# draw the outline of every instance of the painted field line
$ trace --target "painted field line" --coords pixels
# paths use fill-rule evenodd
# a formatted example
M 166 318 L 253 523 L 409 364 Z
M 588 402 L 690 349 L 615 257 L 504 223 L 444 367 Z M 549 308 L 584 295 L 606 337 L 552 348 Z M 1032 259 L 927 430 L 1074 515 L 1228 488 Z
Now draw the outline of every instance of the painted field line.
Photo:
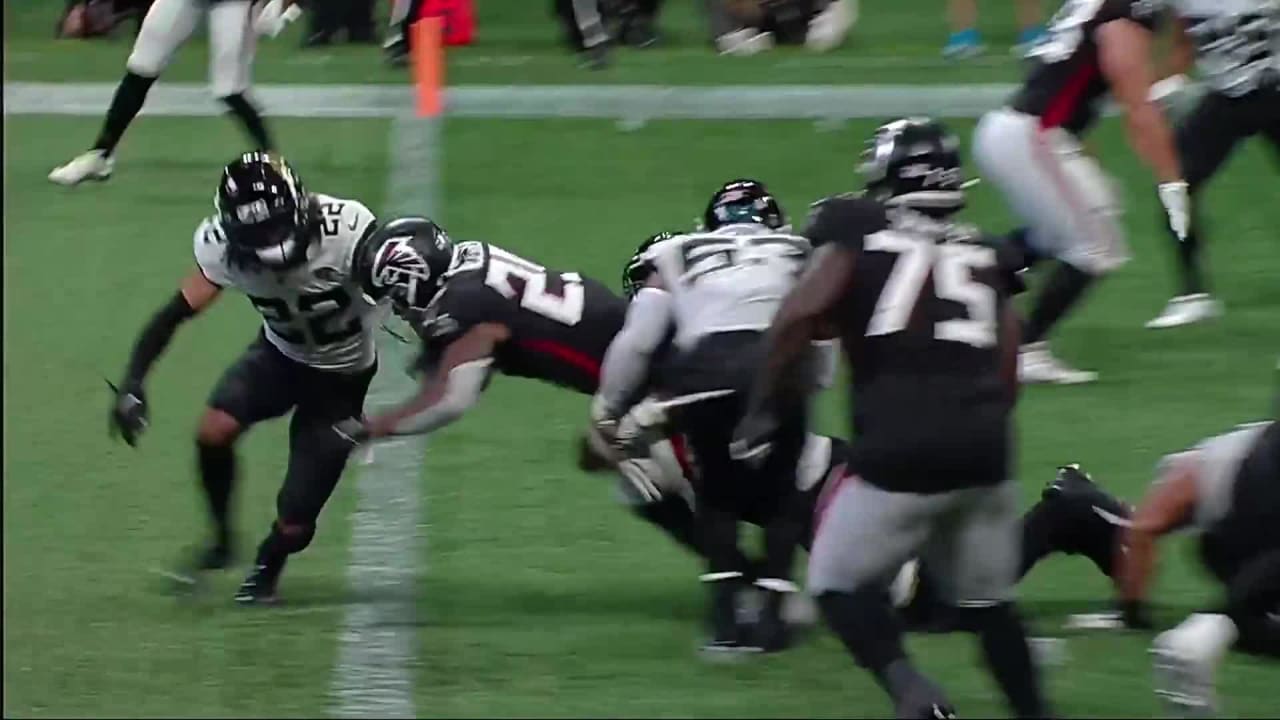
M 352 520 L 353 527 L 348 576 L 354 598 L 343 621 L 331 689 L 331 715 L 341 718 L 407 718 L 415 716 L 413 697 L 416 647 L 417 593 L 422 552 L 423 502 L 420 488 L 424 438 L 405 438 L 377 445 L 370 462 L 359 468 L 357 508 Z M 390 168 L 384 213 L 432 213 L 438 196 L 439 141 L 437 121 L 433 118 L 410 117 L 412 99 L 409 89 L 399 88 L 401 113 L 392 122 L 389 153 Z M 367 405 L 372 411 L 405 399 L 416 387 L 405 371 L 407 347 L 383 334 L 380 349 L 380 368 L 371 385 Z
M 832 119 L 881 118 L 917 114 L 947 117 L 975 117 L 1006 102 L 1015 86 L 1003 84 L 944 85 L 805 85 L 741 86 L 569 85 L 455 86 L 445 92 L 445 114 L 451 117 L 503 118 L 704 119 Z M 269 115 L 288 117 L 395 118 L 403 108 L 403 87 L 362 85 L 266 85 L 253 89 Z M 102 115 L 115 88 L 109 84 L 7 83 L 4 87 L 4 114 Z M 175 83 L 158 85 L 150 95 L 142 114 L 177 116 L 215 116 L 225 111 L 209 97 L 204 85 Z

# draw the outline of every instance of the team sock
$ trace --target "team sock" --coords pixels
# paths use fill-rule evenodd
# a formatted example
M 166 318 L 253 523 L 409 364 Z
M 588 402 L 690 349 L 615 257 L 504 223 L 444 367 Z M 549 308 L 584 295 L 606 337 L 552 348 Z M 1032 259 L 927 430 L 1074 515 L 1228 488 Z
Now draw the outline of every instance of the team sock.
M 102 128 L 93 148 L 101 151 L 106 155 L 112 155 L 122 136 L 142 108 L 150 88 L 155 81 L 154 77 L 146 77 L 127 71 L 117 88 L 105 118 Z
M 197 443 L 199 472 L 208 507 L 214 524 L 216 542 L 223 547 L 229 547 L 231 534 L 229 512 L 230 499 L 236 472 L 234 451 L 229 447 Z
M 1040 342 L 1048 332 L 1079 300 L 1094 281 L 1095 277 L 1063 262 L 1058 262 L 1038 298 L 1024 328 L 1023 343 Z
M 882 591 L 862 589 L 853 593 L 828 591 L 819 595 L 817 601 L 826 621 L 858 663 L 870 670 L 884 689 L 896 698 L 896 693 L 903 685 L 908 675 L 913 671 L 902 646 L 902 634 L 897 620 L 889 605 L 888 598 Z
M 1046 717 L 1046 707 L 1040 693 L 1037 668 L 1032 659 L 1021 620 L 1010 603 L 1002 603 L 990 607 L 961 609 L 967 628 L 979 635 L 986 663 L 1018 717 Z
M 658 527 L 679 544 L 697 553 L 702 554 L 697 538 L 697 531 L 694 512 L 684 498 L 677 496 L 665 496 L 659 500 L 634 507 L 634 512 L 640 517 Z
M 265 125 L 264 121 L 256 107 L 241 94 L 237 93 L 222 98 L 222 102 L 227 106 L 231 114 L 236 116 L 255 145 L 258 150 L 268 151 L 273 149 L 273 144 Z
M 1205 292 L 1202 274 L 1200 268 L 1200 246 L 1199 235 L 1194 220 L 1185 240 L 1180 240 L 1170 232 L 1176 246 L 1181 282 L 1181 295 L 1188 295 L 1201 293 Z

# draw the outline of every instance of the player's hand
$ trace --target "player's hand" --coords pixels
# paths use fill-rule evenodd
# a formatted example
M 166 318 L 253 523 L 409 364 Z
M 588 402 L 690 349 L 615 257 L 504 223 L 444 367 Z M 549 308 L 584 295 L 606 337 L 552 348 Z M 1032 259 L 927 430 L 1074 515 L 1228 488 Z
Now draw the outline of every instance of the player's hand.
M 1190 208 L 1188 184 L 1183 180 L 1160 183 L 1158 187 L 1159 199 L 1165 210 L 1169 220 L 1170 227 L 1181 242 L 1186 240 L 1190 230 Z
M 112 437 L 121 437 L 130 447 L 136 447 L 138 439 L 149 425 L 147 404 L 143 390 L 139 387 L 127 387 L 119 388 L 108 382 L 114 394 L 114 398 L 109 416 L 109 432 Z
M 287 26 L 291 22 L 300 16 L 301 10 L 296 3 L 291 5 L 287 9 L 283 7 L 283 0 L 270 0 L 263 7 L 254 20 L 253 27 L 257 34 L 276 38 Z
M 370 438 L 369 430 L 361 419 L 352 417 L 339 422 L 332 426 L 333 431 L 344 440 L 354 446 L 367 442 Z
M 734 459 L 758 464 L 764 461 L 772 451 L 772 440 L 780 425 L 777 420 L 770 412 L 754 411 L 747 414 L 737 425 L 729 450 Z

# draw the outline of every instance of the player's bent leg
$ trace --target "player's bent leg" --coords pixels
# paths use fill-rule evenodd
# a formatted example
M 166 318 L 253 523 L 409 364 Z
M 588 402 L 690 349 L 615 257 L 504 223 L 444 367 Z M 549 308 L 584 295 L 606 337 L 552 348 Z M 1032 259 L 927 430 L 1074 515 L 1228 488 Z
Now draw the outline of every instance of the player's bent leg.
M 927 538 L 932 514 L 945 499 L 883 491 L 852 475 L 842 482 L 827 506 L 819 508 L 808 578 L 810 592 L 816 597 L 825 619 L 858 663 L 868 668 L 893 700 L 899 717 L 925 717 L 935 709 L 950 712 L 950 705 L 941 691 L 913 667 L 902 646 L 900 629 L 885 589 L 892 574 L 917 552 Z
M 248 134 L 256 149 L 272 150 L 273 143 L 259 110 L 244 94 L 249 89 L 252 60 L 255 50 L 256 36 L 252 28 L 252 9 L 249 0 L 227 0 L 211 7 L 209 13 L 210 57 L 209 66 L 211 91 L 228 109 Z
M 126 66 L 127 71 L 117 88 L 99 134 L 92 148 L 53 170 L 48 177 L 54 183 L 71 186 L 90 180 L 107 180 L 113 172 L 115 148 L 126 130 L 141 109 L 151 86 L 163 71 L 178 48 L 193 32 L 204 9 L 201 0 L 156 0 L 145 16 Z
M 1010 601 L 1017 566 L 1018 540 L 1017 488 L 1013 482 L 1007 481 L 993 486 L 968 489 L 955 493 L 957 509 L 964 517 L 953 528 L 932 538 L 925 558 L 938 578 L 943 597 L 949 597 L 957 608 L 955 618 L 959 626 L 979 635 L 987 664 L 1015 712 L 1021 717 L 1044 717 L 1046 709 L 1024 629 Z
M 361 414 L 368 387 L 377 369 L 376 363 L 365 370 L 349 374 L 307 368 L 305 378 L 299 382 L 300 399 L 290 423 L 289 459 L 285 477 L 277 497 L 277 517 L 256 552 L 254 566 L 236 593 L 235 600 L 242 604 L 271 604 L 277 600 L 277 586 L 288 557 L 305 549 L 314 537 L 317 519 L 340 479 L 353 447 L 330 429 L 334 422 Z
M 1217 171 L 1245 134 L 1235 119 L 1229 102 L 1219 94 L 1211 92 L 1204 96 L 1176 130 L 1176 143 L 1184 176 L 1188 183 L 1192 203 L 1190 228 L 1186 239 L 1180 239 L 1168 225 L 1168 215 L 1161 210 L 1160 222 L 1166 229 L 1166 234 L 1175 250 L 1179 273 L 1179 292 L 1169 300 L 1160 315 L 1145 324 L 1148 329 L 1160 329 L 1177 327 L 1217 317 L 1221 312 L 1221 305 L 1208 293 L 1203 276 L 1201 253 L 1203 225 L 1198 208 L 1205 184 Z

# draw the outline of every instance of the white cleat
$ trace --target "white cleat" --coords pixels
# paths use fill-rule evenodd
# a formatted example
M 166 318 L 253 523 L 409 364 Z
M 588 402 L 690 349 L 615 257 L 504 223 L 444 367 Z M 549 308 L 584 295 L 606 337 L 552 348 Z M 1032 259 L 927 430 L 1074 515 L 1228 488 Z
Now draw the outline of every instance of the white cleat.
M 773 34 L 769 32 L 761 32 L 753 28 L 745 28 L 727 33 L 717 38 L 716 45 L 721 55 L 749 56 L 773 49 L 775 45 Z
M 1194 647 L 1189 646 L 1179 635 L 1179 631 L 1175 629 L 1160 634 L 1154 640 L 1150 650 L 1153 657 L 1153 668 L 1156 694 L 1166 706 L 1172 717 L 1189 718 L 1205 718 L 1214 716 L 1216 705 L 1212 663 L 1209 659 L 1198 657 Z
M 101 150 L 90 150 L 78 156 L 67 163 L 54 169 L 48 176 L 49 181 L 66 186 L 75 186 L 87 180 L 103 181 L 108 179 L 111 175 L 114 167 L 114 158 Z
M 810 20 L 805 43 L 809 50 L 817 52 L 826 52 L 841 45 L 856 22 L 859 14 L 858 0 L 833 0 L 823 11 Z
M 1183 326 L 1217 318 L 1223 313 L 1222 304 L 1207 293 L 1198 293 L 1189 295 L 1177 296 L 1170 299 L 1161 314 L 1146 323 L 1145 327 L 1149 329 L 1162 329 Z
M 1046 341 L 1023 345 L 1019 350 L 1018 365 L 1018 380 L 1024 384 L 1055 384 L 1066 385 L 1090 383 L 1096 381 L 1099 375 L 1095 372 L 1079 370 L 1071 367 L 1053 356 Z

